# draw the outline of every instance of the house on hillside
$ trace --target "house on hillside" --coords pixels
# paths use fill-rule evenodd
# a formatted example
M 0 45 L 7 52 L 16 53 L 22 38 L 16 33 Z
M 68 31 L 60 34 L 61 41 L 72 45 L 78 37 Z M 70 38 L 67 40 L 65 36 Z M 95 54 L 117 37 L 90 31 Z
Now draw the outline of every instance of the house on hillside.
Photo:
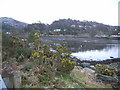
M 11 34 L 11 32 L 6 32 L 6 34 Z
M 57 31 L 57 32 L 62 30 L 60 29 L 55 29 L 52 31 Z
M 119 33 L 111 35 L 111 38 L 116 38 L 120 39 L 120 31 Z

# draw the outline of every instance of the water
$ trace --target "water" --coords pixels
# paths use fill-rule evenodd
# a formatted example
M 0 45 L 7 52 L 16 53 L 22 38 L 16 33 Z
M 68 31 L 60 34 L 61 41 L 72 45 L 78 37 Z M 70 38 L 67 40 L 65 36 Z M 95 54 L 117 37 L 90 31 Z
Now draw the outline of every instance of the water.
M 69 52 L 70 52 L 72 56 L 73 56 L 81 60 L 104 60 L 112 58 L 120 58 L 120 51 L 119 53 L 120 47 L 120 40 L 114 40 L 99 38 L 75 38 L 67 37 L 69 38 L 63 37 L 47 37 L 47 40 L 45 37 L 44 40 L 46 39 L 48 44 L 48 41 L 50 41 L 50 43 L 52 46 L 57 45 L 63 45 L 68 47 L 69 49 L 68 53 Z
M 96 49 L 97 50 L 89 50 L 83 51 L 72 53 L 72 56 L 79 58 L 81 60 L 95 60 L 99 61 L 100 60 L 104 60 L 114 58 L 120 58 L 119 51 L 119 44 L 116 44 L 112 45 L 114 44 L 110 45 L 111 44 L 108 45 L 104 48 L 100 50 Z

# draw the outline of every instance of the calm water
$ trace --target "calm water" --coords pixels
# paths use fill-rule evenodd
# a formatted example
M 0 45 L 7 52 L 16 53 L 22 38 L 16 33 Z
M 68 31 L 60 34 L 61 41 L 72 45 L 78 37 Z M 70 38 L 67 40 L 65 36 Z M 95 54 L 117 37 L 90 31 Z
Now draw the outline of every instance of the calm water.
M 91 38 L 70 38 L 58 37 L 60 38 L 56 37 L 46 37 L 48 38 L 44 38 L 44 42 L 46 39 L 47 44 L 49 42 L 52 46 L 61 45 L 67 46 L 69 49 L 68 53 L 69 52 L 70 52 L 72 56 L 79 58 L 81 60 L 101 60 L 110 59 L 111 57 L 116 58 L 120 58 L 120 43 L 119 43 L 120 41 L 116 40 L 105 39 Z
M 72 56 L 76 57 L 82 60 L 101 60 L 110 59 L 112 57 L 116 58 L 120 58 L 119 49 L 119 44 L 116 44 L 112 45 L 114 44 L 110 44 L 108 45 L 104 48 L 100 50 L 97 49 L 93 50 L 89 50 L 83 51 L 72 53 Z

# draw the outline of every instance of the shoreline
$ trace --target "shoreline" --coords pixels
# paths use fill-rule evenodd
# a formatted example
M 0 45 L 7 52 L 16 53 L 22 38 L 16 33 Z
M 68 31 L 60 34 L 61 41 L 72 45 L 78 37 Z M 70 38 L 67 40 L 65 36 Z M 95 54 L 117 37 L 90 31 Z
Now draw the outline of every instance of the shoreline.
M 86 38 L 90 39 L 88 38 L 95 39 L 100 39 L 113 40 L 120 40 L 120 36 L 119 38 L 113 37 L 90 37 L 78 35 L 44 35 L 46 36 L 41 35 L 41 38 L 49 38 L 47 37 L 52 38 L 66 38 L 64 39 L 71 38 L 84 38 L 88 39 Z
M 101 64 L 108 64 L 113 63 L 120 62 L 120 58 L 115 58 L 111 59 L 108 59 L 100 61 L 94 61 L 82 60 L 77 59 L 77 61 L 75 62 L 79 63 L 83 63 L 84 62 L 92 64 L 90 65 Z M 79 65 L 78 63 L 76 66 Z

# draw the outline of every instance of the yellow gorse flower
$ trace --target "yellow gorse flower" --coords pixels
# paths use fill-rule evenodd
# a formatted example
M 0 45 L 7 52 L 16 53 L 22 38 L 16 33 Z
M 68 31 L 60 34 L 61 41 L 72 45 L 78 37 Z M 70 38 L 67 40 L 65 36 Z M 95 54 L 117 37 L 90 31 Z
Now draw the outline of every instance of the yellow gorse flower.
M 36 52 L 32 54 L 32 56 L 36 56 L 40 54 Z
M 36 37 L 39 37 L 39 34 L 38 33 L 34 33 L 35 38 Z
M 77 62 L 73 61 L 70 63 L 75 65 L 76 63 Z
M 45 52 L 42 50 L 38 50 L 40 51 L 38 52 L 43 54 Z

